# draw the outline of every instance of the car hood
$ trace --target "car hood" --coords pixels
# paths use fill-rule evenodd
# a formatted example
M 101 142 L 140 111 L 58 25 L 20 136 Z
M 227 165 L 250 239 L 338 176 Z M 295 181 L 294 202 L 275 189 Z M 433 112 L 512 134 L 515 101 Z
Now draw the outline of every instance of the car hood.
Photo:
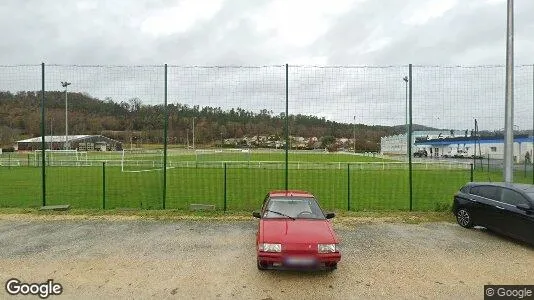
M 334 243 L 338 242 L 335 234 L 333 231 L 331 224 L 328 220 L 321 220 L 299 219 L 295 220 L 287 219 L 262 219 L 260 224 L 263 240 L 265 242 L 296 243 Z

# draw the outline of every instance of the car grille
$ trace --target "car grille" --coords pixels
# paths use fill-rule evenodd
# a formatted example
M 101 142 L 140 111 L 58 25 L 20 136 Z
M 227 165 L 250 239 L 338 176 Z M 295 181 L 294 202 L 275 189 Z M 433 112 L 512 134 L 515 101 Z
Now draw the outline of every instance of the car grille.
M 282 252 L 290 254 L 306 254 L 317 253 L 317 244 L 304 243 L 302 244 L 292 244 L 284 245 L 282 251 Z

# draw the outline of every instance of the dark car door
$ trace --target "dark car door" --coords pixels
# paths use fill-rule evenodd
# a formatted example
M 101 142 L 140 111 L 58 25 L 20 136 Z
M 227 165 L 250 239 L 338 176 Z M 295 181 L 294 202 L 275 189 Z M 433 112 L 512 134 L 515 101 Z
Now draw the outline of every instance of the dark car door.
M 501 204 L 498 208 L 498 221 L 503 232 L 515 238 L 534 243 L 534 214 L 528 211 L 517 208 L 517 204 L 523 204 L 532 207 L 531 202 L 523 195 L 520 192 L 504 187 L 499 188 L 501 195 Z
M 496 203 L 495 201 L 498 197 L 498 188 L 494 186 L 484 185 L 479 186 L 473 186 L 470 191 L 471 197 L 474 202 L 472 205 L 472 213 L 474 222 L 478 225 L 486 227 L 494 227 L 496 223 L 495 218 L 497 214 L 496 207 L 495 209 Z

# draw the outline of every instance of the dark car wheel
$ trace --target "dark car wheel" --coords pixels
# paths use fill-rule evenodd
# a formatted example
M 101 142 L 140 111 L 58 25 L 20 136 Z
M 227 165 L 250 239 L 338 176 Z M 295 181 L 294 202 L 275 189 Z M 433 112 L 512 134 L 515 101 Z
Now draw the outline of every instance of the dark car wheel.
M 465 228 L 471 228 L 474 226 L 470 212 L 465 208 L 459 208 L 456 213 L 456 217 L 457 223 L 461 226 Z
M 259 262 L 261 261 L 257 261 L 257 268 L 260 270 L 266 270 L 267 268 L 266 264 L 264 263 Z

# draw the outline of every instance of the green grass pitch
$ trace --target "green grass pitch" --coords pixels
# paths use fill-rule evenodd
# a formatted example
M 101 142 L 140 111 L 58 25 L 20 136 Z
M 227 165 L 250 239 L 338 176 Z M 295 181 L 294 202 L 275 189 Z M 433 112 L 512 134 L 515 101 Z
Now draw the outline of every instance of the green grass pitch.
M 378 162 L 391 163 L 389 161 L 373 157 L 345 154 L 311 153 L 302 154 L 290 153 L 289 160 L 292 165 L 288 173 L 288 185 L 290 189 L 306 190 L 316 195 L 324 208 L 330 210 L 384 210 L 407 210 L 409 206 L 409 184 L 406 164 L 394 169 L 382 169 L 380 164 L 357 164 Z M 140 172 L 122 172 L 119 165 L 105 167 L 105 175 L 101 164 L 83 167 L 51 166 L 46 168 L 46 194 L 47 204 L 69 204 L 74 208 L 128 208 L 161 209 L 163 204 L 163 170 Z M 222 210 L 226 202 L 227 210 L 251 210 L 258 209 L 266 193 L 274 189 L 285 189 L 285 169 L 237 166 L 227 163 L 226 176 L 222 164 L 212 167 L 176 167 L 167 169 L 166 194 L 166 208 L 187 209 L 191 203 L 212 204 Z M 412 205 L 414 210 L 428 210 L 443 209 L 451 204 L 453 194 L 464 184 L 470 180 L 469 168 L 436 168 L 427 165 L 413 167 L 413 200 Z M 0 167 L 0 178 L 1 188 L 0 207 L 38 207 L 42 205 L 42 186 L 41 168 L 33 166 Z M 202 161 L 216 161 L 220 159 L 231 161 L 277 161 L 284 163 L 284 153 L 253 153 L 249 155 L 220 153 L 204 157 Z M 195 154 L 169 152 L 168 162 L 195 161 Z M 89 161 L 120 160 L 120 155 L 115 153 L 97 153 L 89 155 Z M 298 169 L 293 165 L 298 161 L 304 163 L 330 163 L 328 168 Z M 500 180 L 499 173 L 477 173 L 474 180 Z M 21 160 L 30 160 L 22 155 Z M 525 182 L 529 182 L 530 178 L 525 178 Z

